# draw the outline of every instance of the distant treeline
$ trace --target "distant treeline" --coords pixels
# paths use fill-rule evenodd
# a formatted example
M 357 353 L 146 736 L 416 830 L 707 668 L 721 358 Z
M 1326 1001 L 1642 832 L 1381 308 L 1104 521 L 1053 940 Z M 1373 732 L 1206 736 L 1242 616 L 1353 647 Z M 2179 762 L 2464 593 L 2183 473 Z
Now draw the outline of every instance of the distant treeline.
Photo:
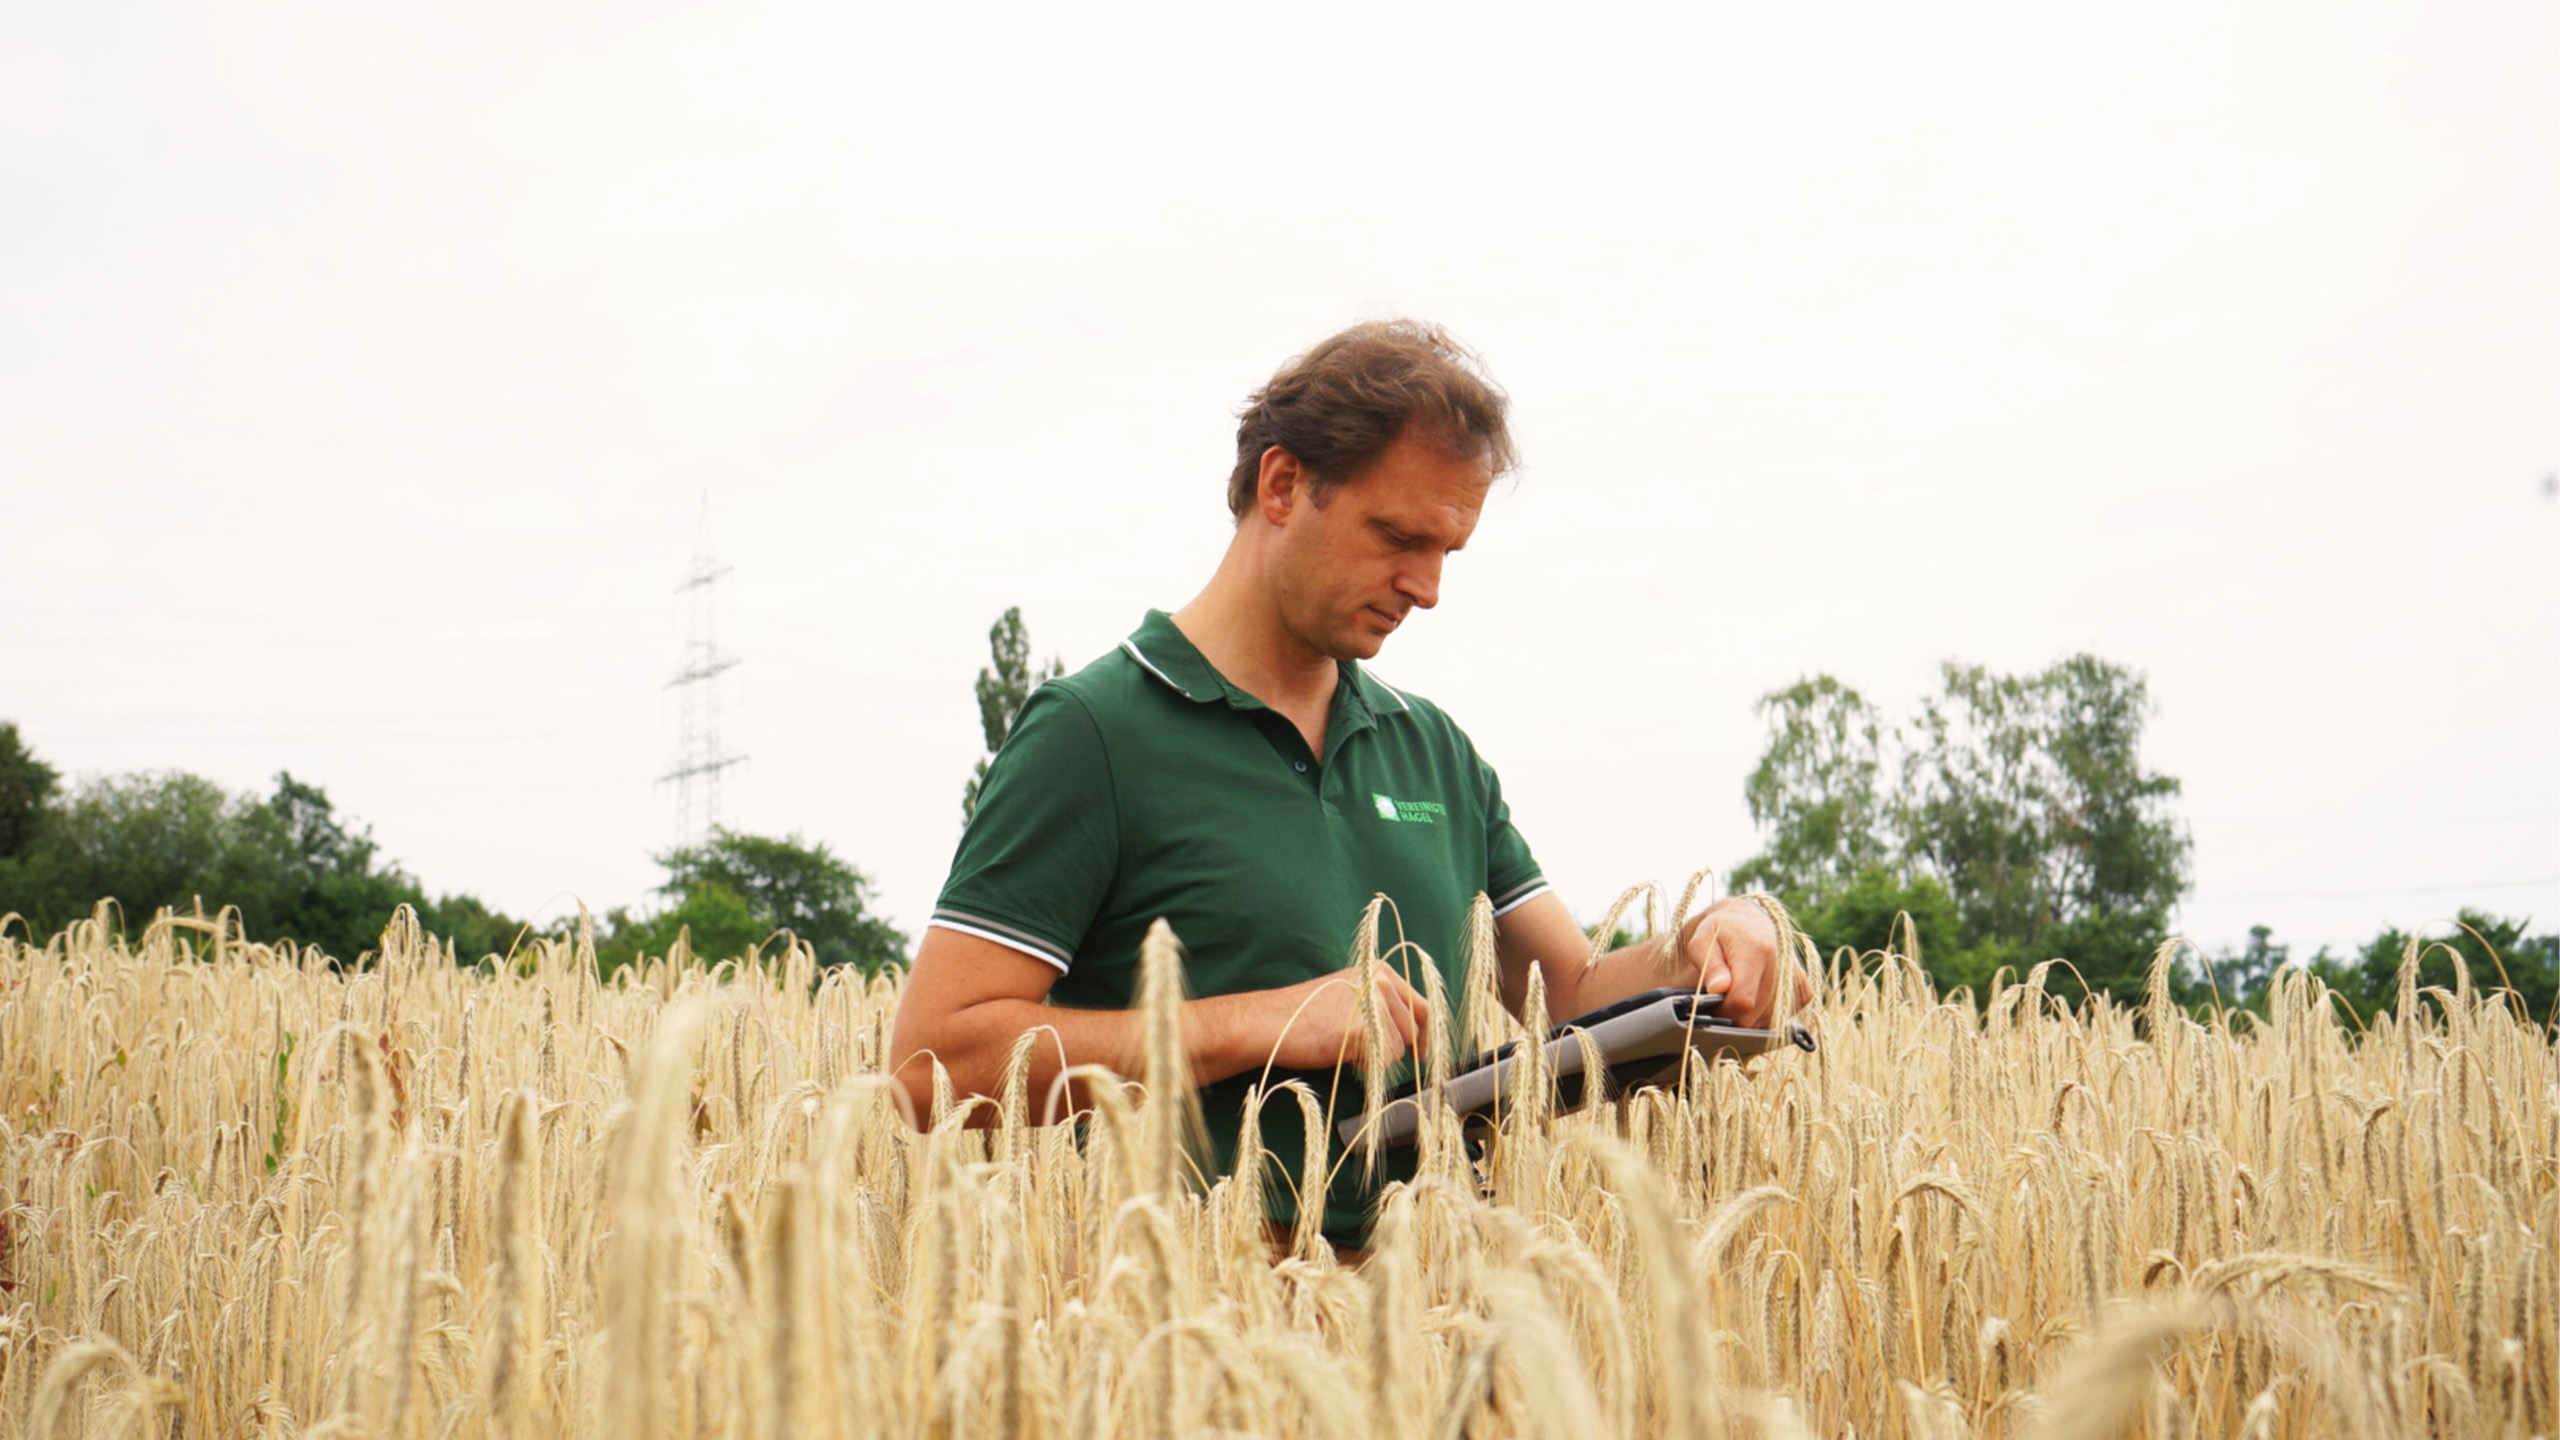
M 14 723 L 0 722 L 0 916 L 14 912 L 34 938 L 52 936 L 112 898 L 122 921 L 136 928 L 159 909 L 236 908 L 243 933 L 260 942 L 292 941 L 350 963 L 377 949 L 383 928 L 399 905 L 412 906 L 428 932 L 449 941 L 464 962 L 511 954 L 535 929 L 467 894 L 430 894 L 419 880 L 383 856 L 368 827 L 339 814 L 322 788 L 281 772 L 268 795 L 231 792 L 205 777 L 173 770 L 90 777 L 65 790 L 59 772 L 29 751 Z M 608 969 L 669 950 L 682 933 L 696 954 L 721 959 L 786 930 L 813 947 L 821 964 L 877 967 L 906 957 L 906 938 L 868 910 L 870 882 L 822 844 L 718 830 L 704 845 L 659 854 L 666 876 L 653 907 L 609 909 L 597 924 L 599 959 Z
M 1921 962 L 1942 990 L 1985 989 L 2050 958 L 2070 962 L 2047 976 L 2047 988 L 2066 997 L 2092 991 L 2138 1002 L 2189 877 L 2190 837 L 2174 809 L 2180 782 L 2143 764 L 2139 742 L 2151 705 L 2140 673 L 2093 655 L 2074 655 L 2034 673 L 2002 674 L 1952 660 L 1941 667 L 1940 690 L 1898 721 L 1836 678 L 1819 674 L 1762 697 L 1758 710 L 1770 728 L 1762 758 L 1746 783 L 1746 797 L 1766 848 L 1736 869 L 1735 883 L 1780 895 L 1820 946 L 1884 949 L 1906 915 Z M 2210 956 L 2188 951 L 2172 974 L 2174 996 L 2187 1005 L 2258 1005 L 2278 969 L 2296 963 L 2316 974 L 2363 1017 L 2394 1007 L 2410 934 L 2389 929 L 2353 953 L 2294 957 L 2261 926 L 2244 949 Z M 2527 922 L 2465 907 L 2455 935 L 2423 946 L 2420 985 L 2453 988 L 2456 954 L 2480 990 L 2508 989 L 2535 1018 L 2550 1023 L 2560 982 L 2560 934 L 2529 935 Z

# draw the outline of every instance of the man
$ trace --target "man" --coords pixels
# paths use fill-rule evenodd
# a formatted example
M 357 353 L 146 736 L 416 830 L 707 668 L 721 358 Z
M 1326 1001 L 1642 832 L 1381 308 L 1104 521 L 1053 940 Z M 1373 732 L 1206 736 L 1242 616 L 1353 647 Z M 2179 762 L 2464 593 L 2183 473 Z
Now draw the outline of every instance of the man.
M 993 1095 L 1016 1039 L 1037 1028 L 1030 1093 L 1040 1097 L 1063 1067 L 1088 1064 L 1137 1075 L 1144 1047 L 1134 1001 L 1138 943 L 1154 919 L 1165 917 L 1189 954 L 1183 1039 L 1222 1166 L 1231 1162 L 1246 1089 L 1295 1076 L 1330 1094 L 1337 1065 L 1392 1065 L 1423 1036 L 1428 1006 L 1402 973 L 1381 964 L 1376 983 L 1391 1026 L 1384 1054 L 1366 1054 L 1347 956 L 1360 913 L 1375 893 L 1394 903 L 1383 935 L 1417 944 L 1462 994 L 1467 910 L 1479 892 L 1494 902 L 1504 1003 L 1518 1013 L 1536 965 L 1552 1016 L 1572 1016 L 1662 984 L 1704 983 L 1744 1025 L 1768 1015 L 1783 967 L 1768 916 L 1745 899 L 1714 906 L 1689 924 L 1668 967 L 1656 944 L 1612 952 L 1586 973 L 1587 941 L 1513 827 L 1495 774 L 1448 716 L 1364 668 L 1412 610 L 1436 605 L 1444 562 L 1471 539 L 1492 481 L 1513 464 L 1503 396 L 1452 339 L 1435 327 L 1394 321 L 1354 326 L 1284 367 L 1243 412 L 1229 492 L 1236 534 L 1207 587 L 1179 612 L 1153 612 L 1117 650 L 1028 699 L 993 765 L 903 995 L 890 1048 L 896 1075 L 921 1105 L 937 1060 L 961 1095 Z M 1326 1202 L 1325 1232 L 1357 1243 L 1369 1194 L 1346 1177 Z M 1300 1129 L 1294 1107 L 1280 1107 L 1264 1138 L 1284 1177 L 1296 1174 Z M 1293 1221 L 1285 1186 L 1272 1186 L 1282 1222 Z

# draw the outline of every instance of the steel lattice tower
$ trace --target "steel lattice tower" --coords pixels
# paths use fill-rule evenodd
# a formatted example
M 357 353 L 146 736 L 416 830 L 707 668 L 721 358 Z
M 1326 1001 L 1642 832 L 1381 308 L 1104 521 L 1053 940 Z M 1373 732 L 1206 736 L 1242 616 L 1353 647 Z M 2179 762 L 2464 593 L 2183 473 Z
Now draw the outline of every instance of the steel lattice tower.
M 679 694 L 681 736 L 674 766 L 659 780 L 676 785 L 677 845 L 685 847 L 700 845 L 720 822 L 721 775 L 724 771 L 743 762 L 745 756 L 726 753 L 719 738 L 719 677 L 740 662 L 720 649 L 717 639 L 717 582 L 732 569 L 712 557 L 706 495 L 695 550 L 683 581 L 674 589 L 684 608 L 684 649 L 679 671 L 667 684 Z

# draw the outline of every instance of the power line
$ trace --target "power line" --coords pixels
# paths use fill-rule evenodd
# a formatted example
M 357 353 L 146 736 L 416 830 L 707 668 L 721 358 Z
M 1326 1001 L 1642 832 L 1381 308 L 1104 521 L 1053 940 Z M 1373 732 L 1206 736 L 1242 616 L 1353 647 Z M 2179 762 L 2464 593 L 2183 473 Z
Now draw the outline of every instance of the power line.
M 2463 884 L 2405 887 L 2370 887 L 2336 890 L 2245 892 L 2220 892 L 2201 890 L 2191 897 L 2189 903 L 2210 902 L 2389 897 L 2523 888 L 2560 884 L 2560 875 L 2536 878 Z

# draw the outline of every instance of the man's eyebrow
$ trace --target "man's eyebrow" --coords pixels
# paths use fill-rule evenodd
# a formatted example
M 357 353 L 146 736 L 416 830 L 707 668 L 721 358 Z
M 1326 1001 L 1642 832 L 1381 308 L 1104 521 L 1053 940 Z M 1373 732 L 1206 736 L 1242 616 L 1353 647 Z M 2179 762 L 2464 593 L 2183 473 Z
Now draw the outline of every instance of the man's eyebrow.
M 1397 543 L 1410 544 L 1438 544 L 1437 534 L 1427 527 L 1420 528 L 1396 522 L 1382 516 L 1371 516 L 1368 522 L 1373 529 Z M 1464 535 L 1456 541 L 1439 547 L 1443 553 L 1456 553 L 1464 548 Z

